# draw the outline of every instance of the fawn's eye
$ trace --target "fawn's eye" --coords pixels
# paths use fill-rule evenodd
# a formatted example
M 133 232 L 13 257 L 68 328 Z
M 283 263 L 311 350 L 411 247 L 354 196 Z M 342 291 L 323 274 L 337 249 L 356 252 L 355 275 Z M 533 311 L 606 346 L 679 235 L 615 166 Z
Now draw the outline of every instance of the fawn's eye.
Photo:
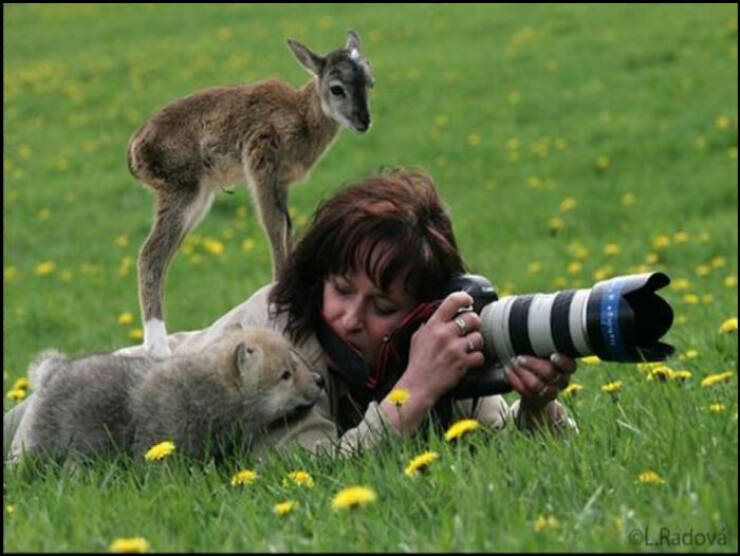
M 283 380 L 288 380 L 290 379 L 292 375 L 291 375 L 290 371 L 284 371 L 280 378 Z
M 341 86 L 335 85 L 330 87 L 330 91 L 333 95 L 338 97 L 343 98 L 345 97 L 345 93 L 343 88 Z

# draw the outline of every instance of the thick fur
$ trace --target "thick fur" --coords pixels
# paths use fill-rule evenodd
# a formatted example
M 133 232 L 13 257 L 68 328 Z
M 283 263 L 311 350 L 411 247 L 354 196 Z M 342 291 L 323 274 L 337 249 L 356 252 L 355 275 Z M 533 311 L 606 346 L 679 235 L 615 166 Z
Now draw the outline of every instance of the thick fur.
M 178 355 L 162 362 L 150 357 L 121 356 L 105 353 L 70 359 L 55 351 L 44 352 L 33 362 L 29 373 L 38 389 L 20 424 L 9 453 L 9 461 L 18 462 L 24 453 L 56 457 L 97 455 L 104 452 L 126 451 L 139 457 L 155 444 L 167 440 L 174 441 L 177 450 L 198 458 L 213 456 L 222 457 L 235 448 L 248 446 L 253 431 L 298 409 L 311 406 L 321 394 L 323 381 L 318 374 L 310 372 L 281 335 L 263 328 L 232 328 L 212 344 L 198 353 Z

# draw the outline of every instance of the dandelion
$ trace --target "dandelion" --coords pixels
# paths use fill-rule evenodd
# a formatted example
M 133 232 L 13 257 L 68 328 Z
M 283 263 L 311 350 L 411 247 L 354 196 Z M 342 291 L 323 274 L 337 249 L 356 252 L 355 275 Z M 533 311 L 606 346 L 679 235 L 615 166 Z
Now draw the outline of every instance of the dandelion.
M 724 286 L 729 288 L 732 287 L 737 287 L 738 285 L 738 280 L 737 276 L 733 275 L 726 277 L 723 282 Z
M 15 507 L 14 505 L 9 504 L 5 506 L 6 511 L 8 514 L 12 514 L 14 513 L 16 508 Z
M 244 469 L 234 474 L 231 478 L 231 485 L 234 486 L 246 484 L 251 484 L 259 478 L 258 474 L 254 471 L 248 469 Z
M 576 207 L 577 203 L 576 199 L 573 197 L 567 197 L 560 203 L 559 207 L 562 212 L 566 212 Z
M 217 38 L 221 40 L 226 40 L 230 39 L 232 35 L 232 31 L 230 27 L 221 27 L 217 32 Z
M 110 545 L 108 551 L 112 553 L 145 553 L 149 551 L 150 547 L 148 542 L 144 538 L 138 537 L 132 538 L 119 538 L 114 540 Z
M 446 441 L 450 441 L 458 439 L 464 435 L 478 428 L 480 423 L 474 419 L 463 419 L 456 422 L 448 428 L 444 436 Z
M 645 257 L 645 262 L 648 264 L 654 264 L 658 263 L 659 259 L 659 255 L 656 253 L 648 253 Z
M 611 162 L 609 156 L 605 155 L 601 155 L 596 158 L 594 164 L 595 168 L 599 170 L 604 170 L 610 166 Z
M 47 220 L 51 217 L 51 213 L 50 209 L 46 208 L 42 208 L 37 214 L 37 218 L 40 220 Z
M 601 361 L 599 357 L 595 355 L 594 355 L 583 357 L 579 360 L 586 364 L 590 365 L 597 364 Z
M 583 386 L 579 384 L 575 383 L 568 385 L 562 392 L 564 395 L 571 396 L 575 395 L 577 392 L 583 389 Z
M 275 514 L 282 517 L 287 515 L 293 511 L 297 506 L 297 502 L 293 501 L 287 501 L 280 503 L 276 504 L 273 508 Z
M 376 501 L 377 497 L 375 491 L 370 488 L 362 486 L 352 486 L 343 489 L 336 494 L 332 500 L 332 507 L 336 510 L 342 509 L 346 510 L 360 507 Z
M 129 242 L 128 237 L 125 235 L 120 235 L 116 237 L 114 241 L 115 245 L 122 248 L 127 246 Z
M 143 339 L 143 332 L 141 328 L 135 328 L 129 331 L 129 338 L 135 341 L 139 341 Z
M 649 470 L 644 472 L 639 475 L 638 480 L 641 484 L 642 483 L 665 484 L 665 480 L 657 473 Z
M 604 392 L 611 394 L 615 394 L 621 389 L 622 385 L 622 381 L 615 381 L 602 386 L 601 389 Z
M 308 488 L 312 488 L 314 485 L 314 480 L 307 472 L 302 470 L 298 470 L 290 473 L 283 481 L 282 486 L 287 487 L 289 483 L 288 482 L 289 479 L 294 483 L 301 486 L 305 486 Z
M 480 144 L 481 138 L 479 134 L 475 133 L 472 133 L 468 135 L 467 141 L 470 146 L 477 146 Z
M 13 389 L 26 390 L 28 389 L 30 384 L 28 378 L 26 377 L 19 377 L 15 382 L 12 388 Z
M 406 476 L 411 477 L 417 476 L 419 472 L 426 471 L 429 465 L 439 457 L 438 453 L 427 451 L 411 460 L 409 464 L 405 469 L 404 472 Z
M 639 372 L 645 373 L 649 373 L 653 369 L 657 367 L 664 365 L 662 362 L 644 362 L 642 363 L 637 363 L 637 368 Z
M 627 206 L 634 204 L 636 201 L 636 197 L 631 193 L 627 193 L 622 196 L 621 201 L 622 205 Z
M 710 265 L 715 268 L 725 266 L 726 262 L 725 258 L 721 256 L 716 256 L 710 261 Z
M 697 350 L 695 349 L 689 349 L 684 352 L 683 356 L 687 359 L 695 359 L 699 354 Z
M 666 235 L 660 235 L 652 238 L 652 244 L 655 249 L 663 249 L 670 245 L 670 238 Z
M 713 303 L 714 299 L 712 294 L 702 294 L 701 299 L 702 303 L 706 304 L 710 304 Z
M 730 118 L 725 115 L 721 115 L 715 120 L 715 124 L 717 128 L 723 130 L 729 128 L 730 124 Z
M 729 147 L 727 150 L 727 154 L 729 158 L 733 160 L 737 160 L 738 156 L 738 148 L 736 147 Z
M 148 461 L 160 460 L 165 458 L 172 454 L 175 450 L 175 444 L 170 441 L 164 441 L 154 446 L 147 451 L 144 457 Z
M 596 281 L 603 280 L 614 275 L 615 270 L 613 266 L 609 265 L 604 266 L 599 268 L 594 272 L 594 277 Z
M 544 517 L 541 513 L 534 522 L 533 526 L 534 532 L 538 533 L 548 528 L 557 528 L 560 524 L 558 520 L 553 516 Z
M 724 412 L 726 408 L 724 404 L 720 403 L 713 403 L 715 404 L 710 404 L 708 407 L 709 411 L 715 413 L 719 413 Z
M 679 370 L 673 372 L 670 377 L 672 380 L 676 380 L 682 382 L 690 378 L 691 378 L 692 374 L 690 371 L 686 370 Z
M 589 257 L 589 250 L 584 246 L 577 242 L 573 242 L 569 247 L 569 251 L 576 259 L 583 260 Z
M 604 246 L 604 254 L 607 255 L 612 256 L 616 255 L 620 253 L 620 247 L 615 243 L 610 243 Z
M 567 272 L 571 274 L 578 274 L 580 273 L 582 269 L 582 265 L 579 261 L 574 261 L 570 263 L 569 264 L 567 268 Z
M 553 232 L 557 232 L 563 228 L 565 224 L 561 218 L 557 217 L 553 217 L 548 220 L 548 228 Z
M 541 263 L 534 261 L 536 262 L 529 263 L 527 267 L 527 271 L 530 273 L 536 273 L 540 271 L 542 267 Z
M 704 276 L 708 275 L 711 271 L 711 268 L 707 265 L 700 265 L 695 268 L 695 273 L 699 276 Z
M 690 293 L 688 293 L 684 295 L 683 299 L 684 303 L 691 304 L 696 304 L 699 302 L 699 298 L 696 294 Z
M 651 369 L 648 374 L 647 379 L 650 380 L 656 380 L 665 381 L 673 376 L 673 370 L 669 367 L 665 365 L 661 365 Z
M 671 284 L 670 288 L 677 291 L 681 291 L 687 289 L 691 286 L 691 282 L 685 278 L 678 278 Z
M 17 267 L 13 266 L 6 266 L 8 267 L 4 267 L 4 280 L 11 281 L 15 279 L 18 275 Z
M 21 400 L 25 397 L 27 393 L 25 389 L 11 389 L 6 393 L 6 397 L 11 400 L 17 402 Z
M 675 233 L 673 237 L 673 239 L 674 243 L 679 244 L 685 243 L 688 242 L 689 238 L 689 234 L 683 231 L 678 231 L 680 232 Z
M 716 384 L 727 380 L 732 377 L 733 373 L 732 371 L 726 371 L 726 372 L 715 374 L 710 375 L 704 378 L 701 382 L 701 387 L 710 387 Z
M 119 315 L 118 319 L 118 323 L 123 325 L 127 325 L 132 323 L 133 321 L 133 317 L 132 313 L 128 312 L 124 312 Z
M 395 404 L 398 407 L 402 406 L 409 399 L 410 395 L 408 391 L 404 389 L 399 388 L 395 389 L 388 394 L 388 401 Z
M 206 250 L 210 253 L 216 256 L 222 255 L 224 251 L 224 244 L 217 240 L 210 238 L 205 238 L 203 241 L 203 245 Z
M 733 317 L 724 321 L 721 325 L 719 329 L 720 333 L 726 333 L 736 331 L 738 330 L 738 317 Z
M 34 270 L 35 274 L 39 276 L 45 276 L 53 273 L 56 267 L 52 261 L 46 261 L 35 265 Z

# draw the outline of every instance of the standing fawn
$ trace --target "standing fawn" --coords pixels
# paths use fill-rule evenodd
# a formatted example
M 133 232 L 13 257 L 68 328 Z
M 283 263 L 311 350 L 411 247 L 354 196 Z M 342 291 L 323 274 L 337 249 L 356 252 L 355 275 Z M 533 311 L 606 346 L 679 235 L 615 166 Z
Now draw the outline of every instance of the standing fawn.
M 321 56 L 297 41 L 288 38 L 288 45 L 300 64 L 314 77 L 298 90 L 279 80 L 271 79 L 251 84 L 211 88 L 168 104 L 132 136 L 127 149 L 128 166 L 132 174 L 153 189 L 155 196 L 155 221 L 138 257 L 139 300 L 144 324 L 144 347 L 152 356 L 162 358 L 169 356 L 163 306 L 163 286 L 169 262 L 186 235 L 202 218 L 210 207 L 217 189 L 239 182 L 247 182 L 272 250 L 273 276 L 277 276 L 285 269 L 290 252 L 291 224 L 287 205 L 289 184 L 306 179 L 311 168 L 336 137 L 340 125 L 365 133 L 370 127 L 368 90 L 374 83 L 368 60 L 361 54 L 359 36 L 350 29 L 345 47 Z

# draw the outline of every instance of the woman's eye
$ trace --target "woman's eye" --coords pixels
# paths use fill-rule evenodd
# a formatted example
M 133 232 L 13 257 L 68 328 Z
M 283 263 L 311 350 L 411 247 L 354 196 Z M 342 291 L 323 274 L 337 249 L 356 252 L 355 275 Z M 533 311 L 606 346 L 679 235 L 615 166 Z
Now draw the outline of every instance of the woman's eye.
M 343 284 L 339 282 L 334 281 L 333 286 L 336 292 L 342 295 L 348 295 L 350 292 L 350 288 Z
M 291 377 L 292 376 L 290 372 L 289 371 L 285 371 L 281 376 L 281 379 L 284 380 L 289 380 Z
M 330 91 L 332 94 L 341 98 L 345 97 L 345 93 L 343 88 L 340 86 L 335 85 L 330 87 Z
M 378 314 L 383 315 L 388 315 L 392 314 L 396 312 L 396 308 L 394 307 L 388 307 L 384 306 L 376 305 L 376 310 Z

